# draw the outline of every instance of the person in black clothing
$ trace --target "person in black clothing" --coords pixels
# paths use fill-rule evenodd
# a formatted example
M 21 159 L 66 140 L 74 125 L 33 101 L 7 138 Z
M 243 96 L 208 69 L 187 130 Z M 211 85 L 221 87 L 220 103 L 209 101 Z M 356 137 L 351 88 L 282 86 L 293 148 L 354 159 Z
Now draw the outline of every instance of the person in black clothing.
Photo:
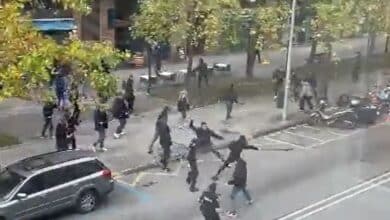
M 244 195 L 247 200 L 248 205 L 252 204 L 253 202 L 249 193 L 246 187 L 247 185 L 247 166 L 245 161 L 241 158 L 240 157 L 237 161 L 235 168 L 232 179 L 228 183 L 229 185 L 233 185 L 233 187 L 230 198 L 234 201 L 235 198 L 237 194 L 241 191 L 242 191 Z M 232 215 L 236 215 L 236 211 L 232 210 L 230 214 Z
M 218 195 L 216 192 L 216 183 L 211 183 L 208 188 L 208 190 L 203 192 L 199 199 L 200 206 L 200 210 L 205 219 L 206 220 L 221 220 L 217 211 L 220 207 L 218 199 Z
M 170 152 L 171 154 L 170 148 L 172 144 L 171 136 L 170 133 L 170 129 L 167 123 L 163 120 L 159 120 L 157 124 L 157 128 L 158 136 L 160 140 L 160 144 L 163 150 L 163 155 L 161 159 L 162 169 L 168 172 L 171 170 L 167 167 L 170 156 Z
M 208 85 L 208 67 L 207 63 L 204 62 L 203 58 L 201 58 L 200 57 L 198 66 L 192 71 L 194 72 L 198 72 L 198 88 L 201 88 L 201 85 L 203 78 L 207 87 Z
M 203 147 L 206 149 L 211 150 L 212 153 L 218 158 L 222 161 L 224 161 L 224 160 L 221 154 L 213 148 L 213 145 L 211 141 L 211 137 L 213 137 L 221 140 L 224 139 L 223 137 L 217 134 L 212 130 L 208 128 L 207 123 L 203 122 L 201 123 L 201 127 L 195 127 L 193 124 L 193 120 L 191 120 L 189 127 L 196 133 L 198 141 L 198 147 Z
M 95 131 L 99 132 L 98 133 L 98 137 L 97 141 L 93 144 L 94 148 L 95 149 L 98 144 L 99 146 L 101 151 L 106 151 L 106 149 L 104 146 L 104 142 L 106 135 L 106 129 L 108 129 L 108 118 L 107 113 L 104 109 L 103 106 L 97 106 L 97 107 L 94 112 L 94 117 Z
M 155 74 L 158 76 L 160 74 L 162 65 L 162 55 L 161 46 L 158 44 L 156 44 L 154 48 L 154 49 L 153 53 L 154 51 L 155 65 Z
M 218 179 L 218 177 L 222 171 L 232 163 L 237 161 L 240 159 L 242 151 L 245 149 L 259 150 L 259 148 L 252 145 L 248 145 L 248 143 L 246 137 L 243 135 L 242 135 L 237 139 L 239 140 L 232 141 L 228 146 L 230 152 L 227 159 L 217 172 L 217 173 L 213 178 L 214 180 Z
M 125 102 L 124 98 L 121 96 L 124 94 L 120 93 L 115 99 L 113 103 L 112 109 L 113 117 L 119 120 L 119 125 L 116 130 L 114 134 L 115 139 L 116 138 L 119 138 L 126 133 L 123 132 L 123 130 L 127 122 L 127 118 L 129 118 L 129 111 L 128 107 Z
M 56 128 L 55 135 L 56 139 L 56 143 L 57 151 L 63 151 L 68 150 L 67 135 L 67 123 L 65 118 L 61 118 L 61 119 L 57 125 Z
M 238 97 L 233 85 L 232 83 L 230 87 L 223 98 L 224 102 L 225 100 L 226 105 L 226 109 L 227 111 L 226 116 L 226 120 L 230 119 L 231 117 L 231 113 L 233 108 L 233 104 L 236 103 L 238 103 Z
M 135 98 L 133 86 L 133 75 L 130 75 L 128 79 L 126 79 L 128 80 L 123 82 L 123 88 L 125 92 L 124 97 L 128 105 L 128 108 L 130 112 L 133 112 L 134 108 L 134 104 Z
M 274 98 L 275 100 L 277 96 L 279 91 L 283 85 L 285 76 L 285 72 L 282 68 L 278 68 L 273 72 L 272 76 L 273 88 Z
M 49 136 L 52 137 L 53 137 L 53 113 L 55 108 L 57 108 L 57 104 L 52 101 L 53 100 L 49 100 L 47 101 L 46 101 L 43 107 L 43 109 L 42 111 L 44 119 L 44 123 L 41 134 L 41 138 L 45 138 L 46 136 L 45 134 L 47 129 L 49 129 Z
M 80 122 L 79 120 L 80 112 L 81 112 L 79 106 L 76 99 L 75 101 L 74 99 L 74 104 L 73 102 L 74 107 L 72 115 L 69 116 L 68 114 L 67 119 L 67 134 L 68 144 L 71 144 L 73 150 L 76 149 L 76 140 L 75 136 L 76 126 L 78 126 Z
M 258 60 L 258 63 L 261 64 L 262 62 L 261 56 L 261 52 L 260 49 L 256 49 L 255 53 Z
M 196 181 L 199 174 L 197 164 L 196 151 L 197 143 L 197 139 L 193 139 L 190 144 L 189 147 L 189 152 L 186 159 L 189 163 L 190 167 L 190 171 L 189 171 L 187 176 L 186 181 L 190 186 L 190 191 L 192 192 L 196 192 L 199 190 L 196 186 Z
M 359 76 L 361 69 L 361 65 L 362 61 L 361 56 L 361 52 L 358 51 L 357 53 L 356 51 L 355 62 L 352 73 L 352 80 L 353 82 L 357 82 L 359 80 Z
M 168 123 L 168 115 L 169 107 L 167 106 L 165 106 L 162 111 L 158 116 L 155 127 L 155 133 L 154 133 L 152 141 L 149 147 L 148 153 L 151 154 L 153 153 L 153 146 L 157 139 L 158 139 L 159 135 L 158 127 L 159 123 Z

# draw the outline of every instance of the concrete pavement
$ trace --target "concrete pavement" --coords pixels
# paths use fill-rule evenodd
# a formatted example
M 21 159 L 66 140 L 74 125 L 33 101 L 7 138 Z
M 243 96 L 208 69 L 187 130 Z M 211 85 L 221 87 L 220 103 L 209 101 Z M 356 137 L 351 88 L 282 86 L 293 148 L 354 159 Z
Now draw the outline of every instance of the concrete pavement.
M 386 184 L 390 181 L 388 171 L 390 167 L 390 163 L 387 156 L 390 152 L 388 133 L 390 129 L 390 124 L 379 124 L 370 128 L 351 131 L 332 129 L 327 129 L 316 132 L 314 126 L 309 134 L 307 126 L 298 126 L 292 130 L 281 131 L 296 134 L 295 139 L 286 139 L 282 137 L 274 137 L 274 141 L 261 138 L 252 140 L 252 144 L 261 144 L 270 150 L 264 151 L 244 151 L 243 156 L 248 161 L 248 188 L 255 202 L 252 206 L 245 205 L 243 198 L 239 195 L 235 204 L 239 214 L 237 219 L 246 220 L 262 220 L 277 219 L 281 220 L 298 219 L 367 219 L 370 215 L 377 219 L 388 219 L 388 202 Z M 159 170 L 151 170 L 143 173 L 121 177 L 117 183 L 117 190 L 123 194 L 114 194 L 105 201 L 103 207 L 90 214 L 84 216 L 76 214 L 55 216 L 59 219 L 106 219 L 163 220 L 178 219 L 199 220 L 203 219 L 200 214 L 197 200 L 201 193 L 190 193 L 185 182 L 187 167 L 185 162 L 178 162 L 172 166 L 173 172 L 169 174 L 163 173 Z M 222 163 L 211 155 L 199 155 L 199 186 L 202 191 L 211 182 L 210 178 Z M 221 196 L 221 205 L 224 210 L 231 210 L 234 204 L 229 199 L 231 187 L 226 184 L 232 173 L 233 169 L 228 169 L 222 173 L 217 189 Z M 302 138 L 300 132 L 304 132 L 308 138 L 324 139 L 328 142 L 317 142 L 314 147 L 306 148 L 306 143 L 295 143 Z M 292 152 L 277 151 L 283 147 L 293 147 Z M 220 151 L 226 155 L 227 151 Z

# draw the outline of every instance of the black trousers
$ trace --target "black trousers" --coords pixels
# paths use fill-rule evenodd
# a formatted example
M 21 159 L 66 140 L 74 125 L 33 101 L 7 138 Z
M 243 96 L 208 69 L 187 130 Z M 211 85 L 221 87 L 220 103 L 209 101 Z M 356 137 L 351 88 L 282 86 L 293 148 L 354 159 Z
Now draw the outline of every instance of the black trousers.
M 53 125 L 52 118 L 47 117 L 47 118 L 44 119 L 44 123 L 43 128 L 41 134 L 41 136 L 45 136 L 46 130 L 49 129 L 49 135 L 52 136 L 53 136 Z
M 231 115 L 233 107 L 233 102 L 229 101 L 226 101 L 226 119 L 232 118 L 231 117 Z
M 218 170 L 216 175 L 218 176 L 225 168 L 229 166 L 229 164 L 230 164 L 238 160 L 239 156 L 237 157 L 236 157 L 231 154 L 230 153 L 227 159 L 219 169 L 220 170 Z
M 72 148 L 74 151 L 76 148 L 76 139 L 74 134 L 71 135 L 73 136 L 71 136 L 67 139 L 68 143 L 68 147 L 70 144 Z
M 312 101 L 311 103 L 312 97 L 310 96 L 304 96 L 300 98 L 299 106 L 300 110 L 304 110 L 305 105 L 305 101 L 309 106 L 309 107 L 312 111 L 313 107 Z
M 205 75 L 199 75 L 198 80 L 198 88 L 201 88 L 202 81 L 203 79 L 206 85 L 207 87 L 208 85 L 208 78 L 207 74 L 203 74 Z
M 204 216 L 205 220 L 220 220 L 219 214 L 214 210 L 215 211 L 201 211 L 203 216 Z
M 186 112 L 186 110 L 184 110 L 180 111 L 181 114 L 183 119 L 185 119 L 187 115 Z
M 189 162 L 188 160 L 190 167 L 190 171 L 188 173 L 187 178 L 186 180 L 189 185 L 190 183 L 190 187 L 191 189 L 195 188 L 198 175 L 199 175 L 199 173 L 197 165 L 196 160 L 190 160 Z
M 171 151 L 170 149 L 170 145 L 161 145 L 163 150 L 163 155 L 161 159 L 161 162 L 163 166 L 163 169 L 167 168 L 169 159 L 170 159 L 170 155 Z
M 116 130 L 116 134 L 121 134 L 126 124 L 127 120 L 126 118 L 119 118 L 118 121 L 119 121 L 119 125 Z

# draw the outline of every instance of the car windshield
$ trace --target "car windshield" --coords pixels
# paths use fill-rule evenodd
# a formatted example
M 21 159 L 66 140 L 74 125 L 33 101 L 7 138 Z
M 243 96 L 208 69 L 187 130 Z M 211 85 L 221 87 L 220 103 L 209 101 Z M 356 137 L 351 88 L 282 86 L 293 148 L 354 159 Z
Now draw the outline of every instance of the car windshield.
M 7 169 L 0 171 L 0 200 L 5 199 L 12 190 L 19 185 L 20 185 L 25 178 L 13 172 L 11 172 Z

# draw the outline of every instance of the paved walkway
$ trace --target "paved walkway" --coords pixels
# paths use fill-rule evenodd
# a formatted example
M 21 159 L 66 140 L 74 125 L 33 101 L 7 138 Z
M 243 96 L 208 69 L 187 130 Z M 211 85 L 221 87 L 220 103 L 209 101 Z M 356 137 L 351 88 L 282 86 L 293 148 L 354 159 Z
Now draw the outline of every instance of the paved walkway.
M 201 121 L 206 121 L 212 129 L 224 136 L 225 140 L 213 142 L 220 147 L 237 137 L 241 133 L 249 136 L 272 129 L 282 128 L 289 124 L 298 122 L 302 120 L 306 117 L 303 113 L 298 113 L 295 105 L 290 109 L 291 120 L 283 123 L 280 119 L 281 112 L 275 110 L 274 102 L 269 98 L 254 98 L 245 101 L 245 105 L 236 105 L 233 114 L 233 119 L 227 122 L 224 120 L 225 114 L 225 108 L 224 104 L 217 104 L 202 108 L 192 110 L 189 114 L 189 118 L 194 119 L 195 125 L 199 125 Z M 107 165 L 117 172 L 133 169 L 140 166 L 150 165 L 154 158 L 146 153 L 154 131 L 154 125 L 159 111 L 153 111 L 142 115 L 131 117 L 125 130 L 128 133 L 120 139 L 113 139 L 112 136 L 114 130 L 117 125 L 116 121 L 110 123 L 108 137 L 106 143 L 108 151 L 104 153 L 97 153 L 97 156 L 103 160 Z M 54 145 L 54 140 L 50 140 L 34 139 L 8 149 L 2 150 L 0 154 L 0 164 L 4 165 L 25 157 L 55 150 Z M 183 122 L 178 113 L 174 110 L 169 116 L 169 121 L 172 131 L 172 137 L 174 142 L 173 151 L 184 150 L 194 135 L 194 134 L 188 127 L 189 119 Z M 79 148 L 90 150 L 92 144 L 96 138 L 91 122 L 84 122 L 77 131 L 77 140 Z M 158 144 L 157 142 L 155 146 L 157 150 Z

